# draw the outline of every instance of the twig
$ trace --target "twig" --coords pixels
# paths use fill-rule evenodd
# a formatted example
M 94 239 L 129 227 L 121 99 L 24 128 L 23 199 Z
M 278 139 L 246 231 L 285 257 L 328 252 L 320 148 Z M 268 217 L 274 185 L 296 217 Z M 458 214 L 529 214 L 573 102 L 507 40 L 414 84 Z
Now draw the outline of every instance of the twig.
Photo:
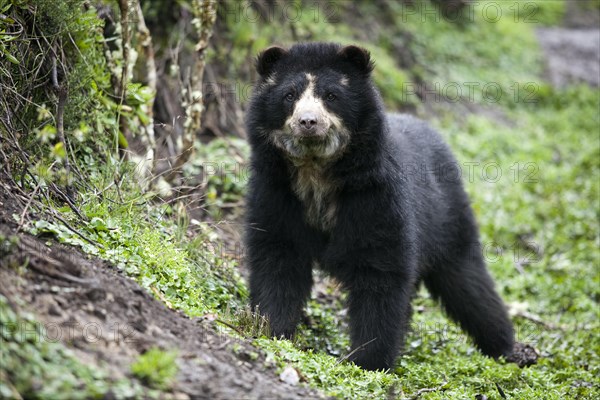
M 57 219 L 62 223 L 71 231 L 87 242 L 96 246 L 100 248 L 104 249 L 103 245 L 87 237 L 75 229 L 70 226 L 68 222 L 61 217 L 51 208 L 50 209 L 52 212 L 52 216 Z
M 526 311 L 517 311 L 514 315 L 528 320 L 544 327 L 549 330 L 559 330 L 564 331 L 567 329 L 563 326 L 557 325 L 543 320 L 538 316 L 533 314 Z
M 6 376 L 6 372 L 4 370 L 0 370 L 0 378 L 2 378 L 2 382 L 4 383 L 5 382 L 8 388 L 11 392 L 10 395 L 15 397 L 14 398 L 14 399 L 19 400 L 23 400 L 23 398 L 20 394 L 16 387 L 11 383 L 9 378 Z
M 69 206 L 77 215 L 81 220 L 86 221 L 88 220 L 79 210 L 71 200 L 68 195 L 64 193 L 58 188 L 56 184 L 52 183 L 51 185 L 53 189 L 54 190 L 58 193 Z
M 506 399 L 507 397 L 503 390 L 497 382 L 494 382 L 497 389 L 501 397 L 501 398 Z
M 117 194 L 122 205 L 124 203 L 122 195 L 120 190 L 120 186 L 122 181 L 121 177 L 114 176 L 114 181 L 116 189 Z
M 0 139 L 0 154 L 2 158 L 2 164 L 1 162 L 2 168 L 2 169 L 11 180 L 12 180 L 12 172 L 10 163 L 8 158 L 3 149 L 3 141 L 4 140 Z
M 435 392 L 443 389 L 445 385 L 447 385 L 448 381 L 444 381 L 443 383 L 436 387 L 430 388 L 423 388 L 418 390 L 413 396 L 408 399 L 410 400 L 417 400 L 422 394 L 431 392 Z
M 336 365 L 340 364 L 342 362 L 350 357 L 357 352 L 361 350 L 371 343 L 378 339 L 376 338 L 374 338 L 365 343 L 352 350 L 351 352 L 337 360 Z
M 19 222 L 17 229 L 19 231 L 21 230 L 24 224 L 24 222 L 25 216 L 29 208 L 41 185 L 41 180 L 40 180 L 29 197 L 27 202 L 21 214 Z
M 166 298 L 155 286 L 151 286 L 150 288 L 153 293 L 164 303 L 166 304 L 166 305 L 169 309 L 173 309 L 173 306 Z
M 72 191 L 71 186 L 69 181 L 71 168 L 68 155 L 68 148 L 64 133 L 64 110 L 67 99 L 67 87 L 63 84 L 59 84 L 58 79 L 57 64 L 55 52 L 51 52 L 52 62 L 51 80 L 58 97 L 56 123 L 57 121 L 57 131 L 58 137 L 63 147 L 65 154 L 64 161 L 64 165 L 67 178 L 67 194 L 70 195 Z
M 241 329 L 241 328 L 235 326 L 227 322 L 220 319 L 215 319 L 215 322 L 217 322 L 227 327 L 232 329 L 242 336 L 244 336 L 243 332 Z

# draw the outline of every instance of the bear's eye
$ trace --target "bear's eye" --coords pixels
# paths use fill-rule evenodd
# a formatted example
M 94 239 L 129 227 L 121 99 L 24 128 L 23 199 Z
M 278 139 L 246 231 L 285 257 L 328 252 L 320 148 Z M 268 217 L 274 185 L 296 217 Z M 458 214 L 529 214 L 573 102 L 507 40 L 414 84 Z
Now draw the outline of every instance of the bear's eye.
M 327 94 L 326 99 L 328 101 L 334 101 L 336 99 L 336 95 L 332 93 L 328 93 L 330 94 Z
M 287 93 L 284 97 L 285 99 L 285 100 L 290 102 L 293 101 L 295 96 L 294 95 L 292 92 Z

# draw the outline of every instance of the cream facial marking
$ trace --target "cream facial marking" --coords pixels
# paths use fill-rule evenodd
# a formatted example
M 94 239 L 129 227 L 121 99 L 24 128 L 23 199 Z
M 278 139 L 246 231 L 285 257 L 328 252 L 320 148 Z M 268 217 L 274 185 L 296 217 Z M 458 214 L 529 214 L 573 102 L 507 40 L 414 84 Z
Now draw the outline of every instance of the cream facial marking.
M 329 127 L 329 121 L 327 121 L 325 117 L 329 114 L 326 110 L 321 99 L 315 96 L 315 79 L 314 75 L 307 73 L 306 76 L 308 84 L 304 91 L 295 104 L 294 111 L 290 117 L 286 122 L 286 125 L 290 126 L 292 129 L 297 128 L 301 115 L 307 113 L 311 113 L 317 117 L 317 123 L 320 124 L 325 123 L 324 129 L 318 129 L 317 133 L 325 134 Z
M 289 158 L 292 177 L 292 189 L 303 204 L 305 221 L 311 226 L 324 232 L 330 232 L 335 225 L 337 216 L 337 196 L 338 188 L 328 171 L 329 165 L 342 154 L 350 139 L 350 132 L 345 126 L 341 118 L 327 109 L 323 100 L 315 94 L 316 78 L 313 74 L 306 73 L 307 85 L 294 105 L 291 115 L 286 121 L 282 128 L 271 132 L 270 137 L 273 144 L 284 151 Z M 314 120 L 313 128 L 309 130 L 302 126 L 301 118 L 309 114 Z
M 350 139 L 350 133 L 344 124 L 341 118 L 327 109 L 323 100 L 315 94 L 316 77 L 312 74 L 306 72 L 307 85 L 294 105 L 291 114 L 286 120 L 282 128 L 271 132 L 269 136 L 273 144 L 283 150 L 299 169 L 309 160 L 319 160 L 326 163 L 335 160 L 343 151 Z M 310 117 L 312 127 L 307 129 L 307 117 Z
M 306 77 L 308 81 L 308 85 L 296 103 L 292 115 L 286 121 L 285 125 L 291 128 L 292 132 L 299 128 L 299 121 L 302 114 L 309 113 L 317 117 L 317 123 L 316 136 L 324 136 L 332 129 L 340 131 L 344 129 L 343 124 L 339 117 L 327 110 L 321 98 L 315 96 L 315 76 L 307 72 Z
M 348 86 L 349 82 L 349 78 L 348 77 L 344 75 L 344 77 L 343 75 L 340 81 L 340 84 L 344 86 Z

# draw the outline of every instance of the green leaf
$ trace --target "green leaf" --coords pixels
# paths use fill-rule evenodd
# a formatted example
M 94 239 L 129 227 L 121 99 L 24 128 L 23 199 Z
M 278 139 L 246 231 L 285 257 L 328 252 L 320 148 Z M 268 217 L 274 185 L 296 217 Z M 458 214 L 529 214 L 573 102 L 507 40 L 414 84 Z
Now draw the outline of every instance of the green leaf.
M 126 138 L 122 132 L 119 132 L 118 135 L 118 142 L 120 147 L 125 149 L 129 147 L 128 142 Z
M 62 159 L 66 158 L 66 151 L 62 142 L 59 142 L 55 144 L 52 149 L 52 154 L 57 158 Z
M 144 104 L 153 98 L 154 93 L 149 87 L 140 85 L 139 83 L 131 83 L 127 85 L 127 103 L 134 106 Z
M 8 52 L 9 51 L 4 50 L 3 53 L 4 56 L 12 63 L 18 65 L 20 64 L 20 61 Z
M 104 220 L 98 217 L 93 217 L 89 224 L 97 231 L 107 231 L 108 229 L 106 224 Z
M 52 126 L 54 125 L 46 125 L 41 129 L 36 132 L 36 136 L 42 143 L 46 143 L 55 139 L 57 131 L 56 127 Z

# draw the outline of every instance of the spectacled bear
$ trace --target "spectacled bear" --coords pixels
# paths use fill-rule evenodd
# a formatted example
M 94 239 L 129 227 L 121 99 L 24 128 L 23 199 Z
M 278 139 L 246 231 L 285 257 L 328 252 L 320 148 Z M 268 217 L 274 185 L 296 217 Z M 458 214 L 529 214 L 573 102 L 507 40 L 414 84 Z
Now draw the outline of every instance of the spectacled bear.
M 478 229 L 468 198 L 457 175 L 447 171 L 458 164 L 441 136 L 424 122 L 410 116 L 386 114 L 379 94 L 370 77 L 374 65 L 368 52 L 362 48 L 328 43 L 303 43 L 290 48 L 270 47 L 258 56 L 256 66 L 260 79 L 249 105 L 247 116 L 248 139 L 251 146 L 251 174 L 247 199 L 247 229 L 245 235 L 251 304 L 269 319 L 273 336 L 291 337 L 302 315 L 302 310 L 311 292 L 313 265 L 332 275 L 347 290 L 352 347 L 358 350 L 349 358 L 364 369 L 391 369 L 404 340 L 411 312 L 410 301 L 419 282 L 423 281 L 433 297 L 440 300 L 446 311 L 471 337 L 484 354 L 494 357 L 510 354 L 513 347 L 513 327 L 482 258 Z

